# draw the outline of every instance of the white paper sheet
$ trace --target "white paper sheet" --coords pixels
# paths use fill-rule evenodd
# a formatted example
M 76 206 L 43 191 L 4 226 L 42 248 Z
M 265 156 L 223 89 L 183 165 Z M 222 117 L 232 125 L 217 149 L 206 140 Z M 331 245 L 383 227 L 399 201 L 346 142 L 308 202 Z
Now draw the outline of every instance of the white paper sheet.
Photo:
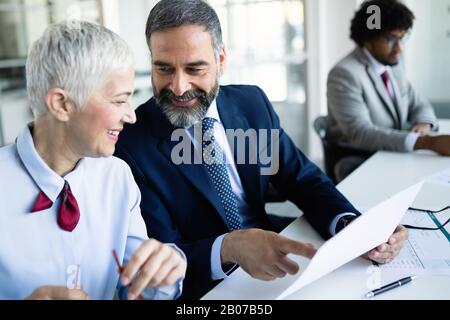
M 435 183 L 441 185 L 448 187 L 450 187 L 450 168 L 447 169 L 432 175 L 427 178 L 427 182 Z
M 360 256 L 381 244 L 386 242 L 395 229 L 399 224 L 407 210 L 416 197 L 424 182 L 421 182 L 399 193 L 371 209 L 357 219 L 335 236 L 323 244 L 311 261 L 304 272 L 283 292 L 277 298 L 277 300 L 283 299 L 305 286 L 338 268 L 348 262 Z
M 419 230 L 409 230 L 409 238 L 401 252 L 392 262 L 380 266 L 381 272 L 386 273 L 417 274 L 450 275 L 450 225 L 440 230 L 433 231 Z M 411 210 L 402 218 L 402 224 L 426 227 L 437 227 L 436 223 L 442 225 L 448 218 L 448 211 L 440 213 L 431 214 Z

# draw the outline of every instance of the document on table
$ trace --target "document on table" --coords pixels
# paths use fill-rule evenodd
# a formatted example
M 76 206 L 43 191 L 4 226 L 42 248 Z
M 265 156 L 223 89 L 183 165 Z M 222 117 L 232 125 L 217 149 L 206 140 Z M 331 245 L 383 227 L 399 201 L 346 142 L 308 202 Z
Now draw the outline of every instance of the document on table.
M 450 275 L 450 226 L 448 225 L 442 229 L 434 231 L 426 230 L 409 230 L 409 238 L 399 255 L 390 263 L 379 266 L 382 273 L 387 272 L 402 275 L 419 274 Z M 408 210 L 402 220 L 402 224 L 425 227 L 436 227 L 444 223 L 449 217 L 450 210 L 435 214 L 431 213 L 426 213 L 412 210 Z
M 430 182 L 450 187 L 450 168 L 449 168 L 445 170 L 437 173 L 427 178 L 427 182 Z
M 303 273 L 283 292 L 277 298 L 277 300 L 285 298 L 300 289 L 354 259 L 387 241 L 416 197 L 424 182 L 421 182 L 399 193 L 371 209 L 355 220 L 349 225 L 335 236 L 323 244 L 312 259 Z

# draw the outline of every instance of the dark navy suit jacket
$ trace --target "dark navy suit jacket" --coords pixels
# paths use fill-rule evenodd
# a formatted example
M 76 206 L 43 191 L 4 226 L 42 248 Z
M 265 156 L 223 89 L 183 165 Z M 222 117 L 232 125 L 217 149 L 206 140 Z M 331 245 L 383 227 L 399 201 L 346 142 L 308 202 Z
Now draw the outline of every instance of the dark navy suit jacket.
M 226 224 L 224 209 L 204 167 L 200 164 L 187 164 L 175 165 L 171 160 L 172 148 L 180 142 L 170 140 L 174 128 L 163 114 L 153 98 L 137 109 L 137 120 L 136 124 L 126 126 L 120 136 L 115 155 L 123 159 L 129 164 L 142 194 L 141 210 L 148 230 L 148 235 L 161 241 L 175 243 L 186 253 L 188 266 L 182 298 L 189 299 L 198 299 L 218 282 L 211 280 L 210 258 L 212 245 L 217 236 L 230 232 Z M 225 129 L 280 129 L 279 144 L 279 170 L 275 175 L 267 176 L 261 175 L 261 164 L 237 164 L 237 168 L 246 196 L 249 207 L 259 223 L 254 227 L 275 230 L 265 210 L 265 198 L 268 188 L 269 182 L 284 196 L 298 206 L 315 229 L 325 238 L 330 238 L 329 229 L 330 223 L 336 215 L 346 212 L 358 212 L 335 188 L 327 176 L 302 153 L 280 127 L 279 119 L 275 113 L 271 104 L 262 90 L 253 86 L 222 86 L 216 101 L 219 114 Z M 269 151 L 271 141 L 267 141 Z

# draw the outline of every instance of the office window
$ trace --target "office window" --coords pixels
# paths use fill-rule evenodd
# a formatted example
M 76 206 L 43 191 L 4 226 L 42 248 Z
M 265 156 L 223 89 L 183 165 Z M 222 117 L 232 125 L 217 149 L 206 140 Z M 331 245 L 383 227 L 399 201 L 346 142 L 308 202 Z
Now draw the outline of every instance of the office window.
M 101 8 L 98 0 L 0 0 L 0 145 L 13 142 L 19 131 L 26 121 L 31 120 L 32 116 L 27 104 L 25 70 L 26 57 L 30 46 L 36 39 L 40 37 L 45 29 L 49 24 L 69 19 L 80 19 L 100 23 L 101 19 Z
M 222 79 L 222 84 L 252 84 L 260 86 L 267 94 L 280 117 L 283 127 L 300 147 L 304 148 L 306 143 L 305 69 L 304 12 L 304 0 L 209 0 L 210 4 L 215 8 L 221 21 L 228 55 L 227 71 Z M 4 119 L 8 119 L 8 124 L 3 125 L 4 142 L 12 142 L 18 131 L 23 125 L 25 112 L 12 106 L 17 104 L 26 105 L 24 68 L 26 55 L 30 44 L 41 35 L 47 24 L 69 18 L 79 18 L 102 23 L 102 3 L 105 13 L 116 10 L 120 20 L 119 33 L 133 46 L 137 58 L 138 76 L 143 72 L 148 73 L 149 67 L 141 68 L 148 63 L 147 49 L 141 32 L 136 32 L 137 28 L 143 29 L 149 11 L 156 1 L 152 0 L 118 1 L 118 9 L 110 1 L 38 0 L 0 0 L 0 127 L 2 114 Z M 151 94 L 150 82 L 147 76 L 136 79 L 137 91 L 142 92 L 141 97 L 136 98 L 136 105 L 148 99 Z M 129 19 L 130 16 L 136 17 L 132 23 Z M 140 90 L 143 85 L 148 90 Z M 18 118 L 11 122 L 10 118 Z
M 222 24 L 223 34 L 228 56 L 228 63 L 227 70 L 222 80 L 222 84 L 250 84 L 257 85 L 265 91 L 280 117 L 283 126 L 297 144 L 302 147 L 306 144 L 305 69 L 304 10 L 304 0 L 210 0 L 209 3 L 214 7 L 218 14 Z
M 81 19 L 96 22 L 100 22 L 100 8 L 98 0 L 12 0 L 0 0 L 0 60 L 9 59 L 22 58 L 26 57 L 29 46 L 40 36 L 49 24 L 68 19 Z

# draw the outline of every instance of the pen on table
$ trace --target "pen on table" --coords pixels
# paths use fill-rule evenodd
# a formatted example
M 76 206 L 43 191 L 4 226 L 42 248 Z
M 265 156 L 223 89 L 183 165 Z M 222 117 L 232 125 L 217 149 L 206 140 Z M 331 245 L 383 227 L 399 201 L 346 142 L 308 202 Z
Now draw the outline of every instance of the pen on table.
M 123 268 L 120 263 L 116 250 L 113 250 L 112 253 L 115 261 L 118 268 L 119 275 L 121 275 L 123 271 Z M 140 294 L 137 298 L 137 300 L 143 300 L 142 294 L 141 296 Z
M 404 285 L 410 282 L 416 278 L 418 277 L 416 276 L 408 276 L 410 277 L 406 277 L 399 280 L 386 285 L 378 289 L 369 292 L 364 296 L 367 298 L 371 298 L 375 296 L 385 292 Z

